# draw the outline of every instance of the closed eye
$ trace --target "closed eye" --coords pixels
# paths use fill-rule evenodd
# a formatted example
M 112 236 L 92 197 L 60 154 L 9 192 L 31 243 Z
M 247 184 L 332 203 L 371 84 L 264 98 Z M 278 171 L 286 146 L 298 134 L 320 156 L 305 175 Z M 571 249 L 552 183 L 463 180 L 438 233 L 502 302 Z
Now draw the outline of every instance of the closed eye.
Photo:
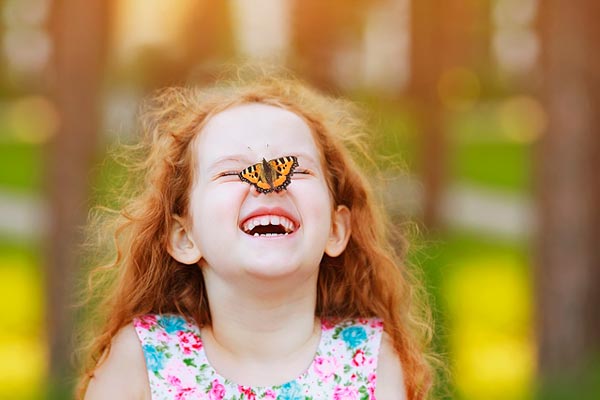
M 294 169 L 294 174 L 300 174 L 313 175 L 312 171 L 311 171 L 307 169 L 296 169 L 295 171 Z
M 213 179 L 218 179 L 223 177 L 232 176 L 237 176 L 239 175 L 239 171 L 224 171 L 226 172 L 222 172 L 216 175 Z

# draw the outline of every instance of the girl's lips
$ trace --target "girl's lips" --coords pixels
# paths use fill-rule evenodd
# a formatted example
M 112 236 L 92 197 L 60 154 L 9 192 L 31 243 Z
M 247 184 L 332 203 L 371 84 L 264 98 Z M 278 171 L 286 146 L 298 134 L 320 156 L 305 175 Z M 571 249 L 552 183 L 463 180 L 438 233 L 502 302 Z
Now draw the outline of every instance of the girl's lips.
M 270 226 L 277 227 L 277 231 L 279 232 L 283 230 L 284 233 L 292 233 L 295 229 L 295 224 L 291 220 L 286 217 L 277 215 L 261 215 L 263 216 L 258 216 L 247 219 L 242 225 L 242 229 L 247 233 L 250 233 L 254 228 L 263 226 L 266 227 Z M 265 229 L 264 227 L 259 229 Z
M 299 224 L 295 218 L 290 213 L 280 207 L 272 208 L 261 207 L 248 214 L 242 221 L 239 226 L 242 231 L 248 235 L 265 237 L 280 236 L 291 234 L 299 228 Z

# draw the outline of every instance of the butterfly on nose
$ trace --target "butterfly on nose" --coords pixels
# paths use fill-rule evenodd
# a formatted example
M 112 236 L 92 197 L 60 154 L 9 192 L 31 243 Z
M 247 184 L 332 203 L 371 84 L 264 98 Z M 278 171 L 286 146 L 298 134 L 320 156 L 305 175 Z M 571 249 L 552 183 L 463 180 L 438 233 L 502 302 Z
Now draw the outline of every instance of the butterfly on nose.
M 298 161 L 296 156 L 285 156 L 267 161 L 263 158 L 261 162 L 249 166 L 240 172 L 238 175 L 241 180 L 250 184 L 256 188 L 258 192 L 265 194 L 273 192 L 278 192 L 286 189 L 291 182 L 291 178 L 295 170 L 298 166 Z

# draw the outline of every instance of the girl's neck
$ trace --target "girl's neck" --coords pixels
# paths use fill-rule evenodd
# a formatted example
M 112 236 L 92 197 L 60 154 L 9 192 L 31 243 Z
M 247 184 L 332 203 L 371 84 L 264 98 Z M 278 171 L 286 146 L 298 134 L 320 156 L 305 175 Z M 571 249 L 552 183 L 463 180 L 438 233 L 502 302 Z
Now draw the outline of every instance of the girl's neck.
M 316 275 L 302 283 L 276 290 L 273 283 L 265 283 L 262 289 L 255 283 L 245 288 L 235 287 L 222 283 L 212 281 L 207 285 L 212 324 L 202 329 L 207 355 L 213 364 L 218 364 L 220 360 L 224 361 L 223 365 L 230 363 L 241 363 L 249 366 L 272 365 L 282 363 L 298 362 L 306 367 L 314 355 L 320 336 L 320 322 L 315 317 L 316 295 Z
M 240 358 L 274 358 L 282 354 L 290 354 L 310 340 L 320 325 L 315 319 L 316 289 L 316 284 L 314 290 L 297 291 L 256 297 L 257 294 L 240 291 L 228 294 L 228 290 L 219 290 L 217 295 L 209 296 L 212 324 L 207 330 L 219 347 Z

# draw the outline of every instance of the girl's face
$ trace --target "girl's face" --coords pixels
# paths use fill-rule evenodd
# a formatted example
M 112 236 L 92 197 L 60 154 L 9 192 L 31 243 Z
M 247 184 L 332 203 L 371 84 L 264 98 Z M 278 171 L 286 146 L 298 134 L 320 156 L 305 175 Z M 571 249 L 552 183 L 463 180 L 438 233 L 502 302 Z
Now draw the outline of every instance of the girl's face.
M 195 176 L 190 196 L 188 229 L 173 230 L 170 253 L 176 258 L 181 249 L 188 251 L 186 263 L 201 261 L 204 273 L 230 282 L 246 278 L 273 278 L 287 276 L 315 276 L 324 252 L 336 257 L 343 251 L 349 236 L 349 210 L 341 205 L 334 212 L 318 150 L 309 127 L 298 115 L 278 107 L 256 103 L 251 103 L 230 108 L 212 117 L 192 143 L 196 163 Z M 237 174 L 247 166 L 288 155 L 296 155 L 299 165 L 287 190 L 262 194 L 249 184 L 241 181 Z M 256 235 L 257 232 L 272 232 L 276 235 Z

